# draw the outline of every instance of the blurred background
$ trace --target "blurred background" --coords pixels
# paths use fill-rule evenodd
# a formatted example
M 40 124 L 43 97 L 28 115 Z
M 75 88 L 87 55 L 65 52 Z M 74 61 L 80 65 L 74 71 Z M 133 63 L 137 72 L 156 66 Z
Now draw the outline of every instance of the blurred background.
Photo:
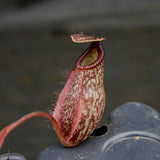
M 71 41 L 70 36 L 72 33 L 83 32 L 90 35 L 94 34 L 106 37 L 106 41 L 102 41 L 106 53 L 105 62 L 105 73 L 104 82 L 106 93 L 106 109 L 101 124 L 106 123 L 110 112 L 119 106 L 130 101 L 138 101 L 147 104 L 160 111 L 160 46 L 159 42 L 160 38 L 160 0 L 92 0 L 37 0 L 1 0 L 0 3 L 0 129 L 27 113 L 38 110 L 47 111 L 55 105 L 58 95 L 62 89 L 68 73 L 75 65 L 75 61 L 90 44 L 76 44 Z M 34 160 L 39 152 L 50 145 L 56 143 L 58 139 L 49 122 L 43 118 L 34 118 L 16 129 L 8 136 L 1 151 L 1 154 L 9 152 L 18 152 L 25 155 L 27 159 Z

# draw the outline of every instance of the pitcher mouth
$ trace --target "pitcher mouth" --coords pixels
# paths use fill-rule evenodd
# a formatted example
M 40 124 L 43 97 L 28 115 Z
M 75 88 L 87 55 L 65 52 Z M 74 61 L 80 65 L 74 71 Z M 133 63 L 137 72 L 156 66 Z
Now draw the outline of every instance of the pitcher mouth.
M 85 70 L 93 68 L 102 62 L 104 58 L 104 51 L 102 46 L 100 42 L 99 41 L 97 42 L 92 42 L 90 46 L 78 59 L 76 63 L 76 68 L 79 69 Z

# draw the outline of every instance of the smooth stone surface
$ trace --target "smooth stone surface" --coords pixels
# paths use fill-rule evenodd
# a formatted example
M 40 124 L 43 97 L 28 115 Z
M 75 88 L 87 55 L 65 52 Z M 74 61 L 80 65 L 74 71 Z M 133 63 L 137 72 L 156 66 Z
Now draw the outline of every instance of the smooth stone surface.
M 108 126 L 108 130 L 105 134 L 98 136 L 93 136 L 89 138 L 82 143 L 75 147 L 71 148 L 67 148 L 63 147 L 60 143 L 53 145 L 49 147 L 44 150 L 38 155 L 37 160 L 45 160 L 43 159 L 52 160 L 85 160 L 102 160 L 106 159 L 113 160 L 143 160 L 141 159 L 148 160 L 160 160 L 160 117 L 159 113 L 150 107 L 144 104 L 136 102 L 131 102 L 123 105 L 118 108 L 112 112 L 110 116 L 110 120 Z M 103 133 L 97 129 L 95 134 L 97 135 Z

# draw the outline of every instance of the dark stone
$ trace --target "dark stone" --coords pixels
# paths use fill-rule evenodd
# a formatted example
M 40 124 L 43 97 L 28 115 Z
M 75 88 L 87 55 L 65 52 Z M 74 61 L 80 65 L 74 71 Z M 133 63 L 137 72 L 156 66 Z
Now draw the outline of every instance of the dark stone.
M 63 147 L 60 143 L 53 145 L 49 147 L 44 150 L 38 155 L 37 160 L 60 160 L 58 159 L 65 160 L 102 160 L 106 159 L 111 160 L 142 160 L 160 160 L 160 117 L 159 113 L 150 107 L 144 104 L 136 102 L 131 102 L 123 105 L 118 108 L 111 113 L 109 123 L 107 127 L 105 126 L 98 128 L 93 132 L 92 136 L 77 146 L 72 148 L 67 148 Z

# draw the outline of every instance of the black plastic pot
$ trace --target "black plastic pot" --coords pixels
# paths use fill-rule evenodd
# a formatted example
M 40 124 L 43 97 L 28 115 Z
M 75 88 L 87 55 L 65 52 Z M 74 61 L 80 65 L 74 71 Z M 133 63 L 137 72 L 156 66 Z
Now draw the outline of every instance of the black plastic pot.
M 144 104 L 136 102 L 131 102 L 123 105 L 118 108 L 111 113 L 110 118 L 109 124 L 107 126 L 103 126 L 97 129 L 93 132 L 92 136 L 77 146 L 72 148 L 67 148 L 63 147 L 60 143 L 53 145 L 49 147 L 44 150 L 38 155 L 37 160 L 97 160 L 155 160 L 160 160 L 160 114 L 156 111 L 150 107 Z

